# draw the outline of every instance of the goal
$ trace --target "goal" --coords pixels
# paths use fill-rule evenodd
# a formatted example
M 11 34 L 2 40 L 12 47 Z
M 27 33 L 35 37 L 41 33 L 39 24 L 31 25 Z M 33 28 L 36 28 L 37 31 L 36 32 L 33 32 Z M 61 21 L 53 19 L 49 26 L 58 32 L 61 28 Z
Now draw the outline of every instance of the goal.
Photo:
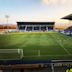
M 11 58 L 18 58 L 16 57 L 21 58 L 23 58 L 23 49 L 0 49 L 0 60 L 1 58 L 4 59 L 4 57 L 9 59 L 9 58 L 13 57 Z

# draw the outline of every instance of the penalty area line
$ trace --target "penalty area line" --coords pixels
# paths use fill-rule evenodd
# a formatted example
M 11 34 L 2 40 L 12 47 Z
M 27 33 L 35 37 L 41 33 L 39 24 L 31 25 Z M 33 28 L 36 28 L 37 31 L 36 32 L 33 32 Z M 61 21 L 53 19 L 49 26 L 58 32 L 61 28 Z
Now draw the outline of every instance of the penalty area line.
M 24 58 L 27 57 L 42 57 L 53 56 L 60 56 L 58 57 L 63 56 L 72 56 L 72 55 L 34 55 L 36 56 L 33 55 L 31 56 L 24 56 Z

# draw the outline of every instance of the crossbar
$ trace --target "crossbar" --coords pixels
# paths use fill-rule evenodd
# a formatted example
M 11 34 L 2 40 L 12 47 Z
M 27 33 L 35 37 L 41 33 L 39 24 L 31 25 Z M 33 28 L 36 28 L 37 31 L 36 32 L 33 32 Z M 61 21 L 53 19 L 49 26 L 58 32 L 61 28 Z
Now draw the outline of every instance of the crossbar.
M 20 53 L 18 51 L 21 49 L 0 49 L 0 53 Z

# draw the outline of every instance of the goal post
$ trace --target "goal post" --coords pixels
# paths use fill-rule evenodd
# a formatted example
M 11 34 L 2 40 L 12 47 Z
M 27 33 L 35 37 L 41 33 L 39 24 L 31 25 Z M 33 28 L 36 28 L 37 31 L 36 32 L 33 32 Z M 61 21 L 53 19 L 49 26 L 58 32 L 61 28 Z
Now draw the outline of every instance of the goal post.
M 23 49 L 18 49 L 18 53 L 20 54 L 20 58 L 23 58 L 24 57 L 23 53 Z

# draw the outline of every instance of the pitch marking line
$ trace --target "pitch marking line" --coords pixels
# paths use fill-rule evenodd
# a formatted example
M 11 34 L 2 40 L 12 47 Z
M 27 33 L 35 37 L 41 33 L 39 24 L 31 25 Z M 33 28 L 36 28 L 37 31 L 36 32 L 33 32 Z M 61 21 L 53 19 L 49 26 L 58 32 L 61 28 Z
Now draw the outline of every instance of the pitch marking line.
M 58 44 L 59 44 L 66 52 L 68 55 L 71 55 L 71 53 L 61 44 L 61 40 L 58 37 L 56 39 L 58 39 L 56 40 Z M 55 38 L 54 36 L 51 37 Z M 57 40 L 58 40 L 58 41 Z
M 66 51 L 68 55 L 71 55 L 69 51 L 61 44 L 61 39 L 60 41 L 58 37 L 59 42 L 57 41 L 62 48 Z
M 24 49 L 20 49 L 21 53 L 21 58 L 23 58 L 24 57 L 23 50 Z
M 33 55 L 31 56 L 23 56 L 26 57 L 42 57 L 53 56 L 72 56 L 72 55 L 39 55 L 41 56 L 35 55 L 36 56 Z

